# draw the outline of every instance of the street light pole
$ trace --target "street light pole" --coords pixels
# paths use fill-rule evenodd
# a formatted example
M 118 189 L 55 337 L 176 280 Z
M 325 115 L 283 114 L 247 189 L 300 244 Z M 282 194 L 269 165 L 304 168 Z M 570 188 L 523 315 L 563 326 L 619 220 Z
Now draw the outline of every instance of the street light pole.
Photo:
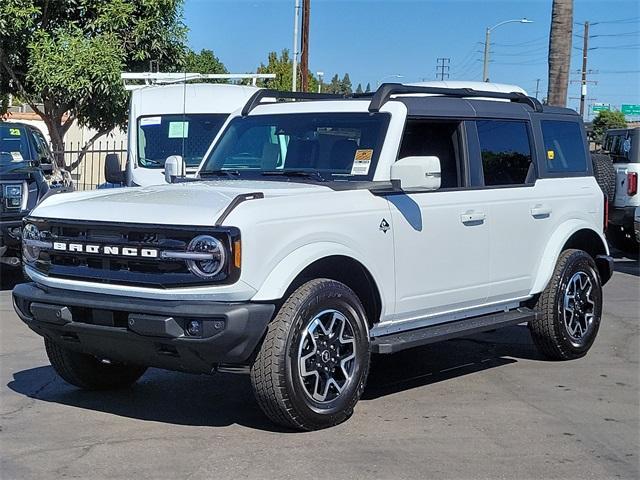
M 399 78 L 404 78 L 404 76 L 399 74 L 389 74 L 391 75 L 386 75 L 379 80 L 377 86 L 379 87 L 385 79 L 390 78 L 396 78 L 401 79 Z
M 483 82 L 489 82 L 489 67 L 490 45 L 490 38 L 492 30 L 500 26 L 510 23 L 532 23 L 534 22 L 525 18 L 521 19 L 516 19 L 508 20 L 501 22 L 497 24 L 492 27 L 487 27 L 485 34 L 484 54 L 483 63 Z
M 292 90 L 293 92 L 297 91 L 297 69 L 298 45 L 298 30 L 299 22 L 300 0 L 295 0 L 294 15 L 294 30 L 293 51 L 292 66 Z
M 318 85 L 318 93 L 320 93 L 322 92 L 322 88 L 324 72 L 320 71 L 319 71 L 315 74 L 317 74 L 319 80 Z

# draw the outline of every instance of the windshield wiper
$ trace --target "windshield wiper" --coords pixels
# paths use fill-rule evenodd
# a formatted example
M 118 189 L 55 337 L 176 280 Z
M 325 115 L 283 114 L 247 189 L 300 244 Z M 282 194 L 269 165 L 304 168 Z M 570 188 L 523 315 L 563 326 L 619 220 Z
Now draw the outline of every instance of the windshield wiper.
M 235 169 L 219 169 L 215 170 L 202 171 L 199 175 L 202 178 L 209 176 L 219 176 L 236 177 L 240 175 L 239 170 Z
M 323 182 L 327 180 L 316 170 L 311 171 L 301 170 L 267 170 L 261 172 L 261 175 L 266 176 L 274 176 L 278 175 L 283 176 L 300 177 L 313 178 L 317 180 Z

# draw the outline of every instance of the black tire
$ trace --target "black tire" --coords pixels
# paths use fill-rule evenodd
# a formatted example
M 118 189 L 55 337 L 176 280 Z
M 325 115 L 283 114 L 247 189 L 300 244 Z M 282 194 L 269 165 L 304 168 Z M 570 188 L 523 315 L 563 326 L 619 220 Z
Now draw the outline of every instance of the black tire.
M 57 373 L 67 382 L 82 389 L 91 390 L 104 390 L 125 388 L 136 382 L 146 371 L 146 367 L 120 364 L 106 364 L 101 362 L 93 356 L 71 350 L 45 337 L 45 348 L 51 364 Z
M 541 353 L 552 360 L 569 360 L 584 356 L 593 344 L 599 329 L 602 311 L 602 290 L 600 277 L 593 258 L 582 250 L 569 249 L 561 253 L 550 282 L 538 298 L 535 308 L 538 312 L 538 318 L 528 324 L 534 342 Z M 565 309 L 565 296 L 572 292 L 576 295 L 577 284 L 572 287 L 570 284 L 573 279 L 586 286 L 591 285 L 591 292 L 587 299 L 582 291 L 572 300 L 567 299 L 568 306 L 575 312 L 567 317 L 568 313 Z M 580 315 L 582 311 L 592 314 L 591 320 L 587 321 L 587 315 Z M 577 335 L 578 323 L 582 331 Z M 574 325 L 573 333 L 569 325 Z M 589 303 L 588 298 L 593 304 Z
M 609 155 L 592 153 L 591 156 L 593 167 L 594 176 L 598 184 L 605 195 L 609 203 L 613 204 L 615 196 L 616 182 L 616 172 L 611 159 Z
M 274 422 L 286 427 L 301 430 L 316 430 L 336 425 L 349 418 L 364 389 L 369 369 L 370 356 L 367 320 L 361 302 L 352 290 L 342 283 L 327 279 L 316 279 L 303 284 L 288 297 L 269 326 L 266 336 L 251 369 L 251 381 L 256 399 L 264 413 Z M 336 342 L 334 337 L 325 336 L 325 328 L 341 328 L 339 337 L 345 339 L 348 343 Z M 317 317 L 323 324 L 323 330 L 309 331 Z M 332 324 L 327 315 L 333 316 L 337 311 L 339 319 Z M 314 397 L 319 390 L 324 395 L 323 400 Z M 311 375 L 307 369 L 316 371 L 316 375 Z M 329 377 L 333 378 L 338 387 L 330 382 Z M 334 339 L 324 343 L 327 338 Z M 310 356 L 307 361 L 300 360 Z

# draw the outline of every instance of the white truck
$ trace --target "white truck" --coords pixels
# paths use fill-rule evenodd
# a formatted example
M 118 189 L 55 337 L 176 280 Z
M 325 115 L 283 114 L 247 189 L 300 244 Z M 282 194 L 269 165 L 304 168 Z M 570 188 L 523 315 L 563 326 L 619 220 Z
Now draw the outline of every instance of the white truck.
M 384 354 L 503 326 L 528 323 L 534 341 L 542 353 L 553 360 L 574 359 L 585 355 L 596 338 L 602 315 L 602 285 L 611 278 L 613 265 L 604 236 L 605 200 L 593 176 L 582 120 L 574 111 L 544 105 L 521 93 L 384 84 L 371 97 L 338 98 L 322 95 L 260 91 L 228 122 L 198 170 L 198 179 L 136 189 L 74 193 L 47 199 L 26 219 L 23 236 L 24 269 L 33 282 L 17 285 L 12 293 L 17 314 L 32 329 L 43 337 L 52 366 L 68 383 L 87 389 L 123 388 L 135 382 L 149 366 L 198 373 L 249 372 L 257 402 L 270 419 L 285 426 L 308 431 L 335 425 L 349 418 L 365 387 L 371 353 Z M 263 102 L 275 98 L 289 102 Z
M 145 186 L 165 183 L 164 166 L 167 157 L 178 155 L 181 159 L 179 172 L 187 176 L 193 176 L 211 143 L 231 113 L 241 108 L 258 89 L 257 87 L 226 84 L 196 83 L 178 83 L 176 84 L 146 86 L 132 91 L 130 105 L 128 127 L 128 148 L 126 164 L 123 171 L 121 161 L 117 154 L 109 154 L 105 160 L 105 178 L 109 184 L 132 186 Z
M 637 254 L 640 237 L 636 234 L 637 229 L 635 225 L 637 212 L 640 207 L 640 194 L 638 190 L 638 182 L 640 174 L 640 127 L 621 129 L 611 129 L 606 132 L 603 142 L 603 151 L 609 155 L 615 170 L 615 190 L 613 203 L 609 208 L 609 223 L 610 235 L 615 245 L 625 250 L 634 250 Z

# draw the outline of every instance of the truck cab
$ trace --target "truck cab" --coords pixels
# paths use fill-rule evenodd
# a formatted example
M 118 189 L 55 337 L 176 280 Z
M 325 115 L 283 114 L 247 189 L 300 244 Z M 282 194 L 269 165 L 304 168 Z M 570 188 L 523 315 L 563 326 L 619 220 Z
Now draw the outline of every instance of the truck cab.
M 164 168 L 166 158 L 179 155 L 181 172 L 187 177 L 193 177 L 210 144 L 220 130 L 231 113 L 243 106 L 246 102 L 258 89 L 250 86 L 200 83 L 194 84 L 182 83 L 178 84 L 149 86 L 133 90 L 130 103 L 128 130 L 128 149 L 125 169 L 121 172 L 121 160 L 112 154 L 107 158 L 105 164 L 105 177 L 109 183 L 131 186 L 144 186 L 165 183 Z

